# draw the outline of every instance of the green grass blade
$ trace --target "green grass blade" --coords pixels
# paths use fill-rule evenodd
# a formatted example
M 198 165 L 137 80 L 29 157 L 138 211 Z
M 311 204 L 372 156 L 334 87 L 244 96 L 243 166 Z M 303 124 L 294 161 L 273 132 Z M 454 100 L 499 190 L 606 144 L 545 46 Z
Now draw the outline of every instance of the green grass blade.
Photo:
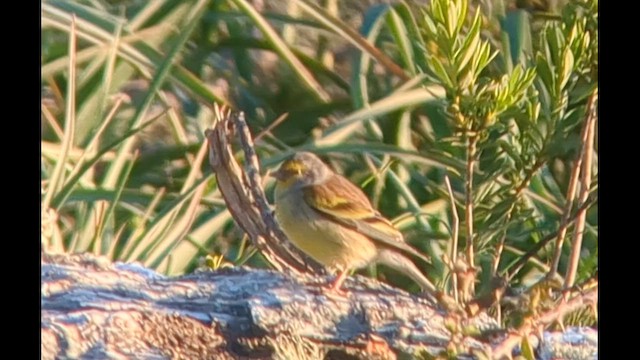
M 444 90 L 438 86 L 434 86 L 430 88 L 422 88 L 406 91 L 396 92 L 374 103 L 369 107 L 355 111 L 330 128 L 325 132 L 324 136 L 314 143 L 318 146 L 326 146 L 343 142 L 356 131 L 362 121 L 368 119 L 402 109 L 408 107 L 420 105 L 428 102 L 439 101 L 444 95 Z
M 322 86 L 317 82 L 313 76 L 293 53 L 272 27 L 260 13 L 256 11 L 251 4 L 244 0 L 232 0 L 236 5 L 251 18 L 255 25 L 258 27 L 265 37 L 272 45 L 275 50 L 282 58 L 293 70 L 303 83 L 317 98 L 323 102 L 329 102 L 330 97 L 324 90 Z
M 323 76 L 330 80 L 337 86 L 348 92 L 350 89 L 350 85 L 340 75 L 328 68 L 321 62 L 313 58 L 294 48 L 290 48 L 294 55 L 308 68 L 316 74 L 320 76 Z M 258 39 L 239 36 L 235 36 L 217 42 L 212 48 L 212 50 L 220 50 L 238 48 L 242 48 L 275 51 L 271 43 Z
M 368 82 L 367 76 L 370 66 L 371 56 L 368 52 L 362 51 L 357 53 L 352 74 L 352 83 L 353 85 L 351 95 L 355 109 L 363 108 L 369 105 Z M 383 24 L 385 16 L 389 9 L 389 5 L 378 5 L 370 8 L 365 12 L 361 31 L 368 42 L 374 43 L 379 34 Z
M 404 68 L 408 70 L 413 77 L 417 74 L 416 64 L 414 63 L 415 56 L 412 43 L 414 43 L 410 37 L 409 31 L 405 25 L 404 19 L 402 19 L 396 10 L 392 8 L 387 15 L 387 24 L 395 41 L 394 42 L 398 47 L 399 53 L 404 63 Z
M 504 20 L 503 26 L 508 35 L 511 60 L 513 64 L 519 64 L 526 65 L 526 60 L 532 56 L 532 44 L 530 22 L 530 15 L 527 11 L 520 9 L 508 11 Z
M 180 269 L 185 269 L 198 253 L 202 251 L 206 246 L 207 242 L 217 235 L 221 233 L 225 225 L 232 219 L 231 215 L 228 210 L 223 210 L 191 231 L 186 237 L 188 241 L 183 241 L 178 244 L 172 252 L 174 256 L 174 265 L 172 269 L 169 269 L 168 275 L 177 275 Z
M 160 188 L 148 204 L 143 214 L 140 214 L 140 220 L 136 223 L 138 224 L 134 231 L 129 237 L 129 239 L 137 239 L 141 237 L 147 227 L 149 220 L 155 212 L 159 204 L 162 206 L 169 207 L 171 204 L 160 204 L 161 200 L 165 197 L 166 192 L 166 188 Z M 130 254 L 133 248 L 137 243 L 134 241 L 127 241 L 122 247 L 120 251 L 116 255 L 115 253 L 117 259 L 124 259 L 124 254 Z
M 364 143 L 344 143 L 319 147 L 312 144 L 308 144 L 297 148 L 284 151 L 268 158 L 263 159 L 262 163 L 263 167 L 268 168 L 274 166 L 293 154 L 298 151 L 308 151 L 320 154 L 343 153 L 356 154 L 369 153 L 381 155 L 387 155 L 401 159 L 407 162 L 438 167 L 449 170 L 450 174 L 460 176 L 464 168 L 464 163 L 458 159 L 441 153 L 436 151 L 419 151 L 403 149 L 395 145 L 371 142 Z
M 132 126 L 136 127 L 140 125 L 158 91 L 164 83 L 174 62 L 176 62 L 178 56 L 183 49 L 187 41 L 198 24 L 198 19 L 202 16 L 207 4 L 207 0 L 199 0 L 192 8 L 190 14 L 186 17 L 184 27 L 174 45 L 168 53 L 158 69 L 149 87 L 147 94 L 138 108 L 132 122 Z M 127 139 L 119 150 L 116 158 L 111 165 L 103 182 L 104 188 L 112 188 L 116 182 L 122 171 L 122 168 L 134 145 L 134 139 Z
M 364 38 L 349 26 L 340 20 L 332 16 L 325 10 L 313 3 L 300 0 L 296 0 L 302 9 L 322 24 L 351 43 L 362 51 L 366 52 L 388 70 L 388 71 L 404 80 L 408 80 L 409 78 L 403 69 L 399 66 L 391 59 L 381 51 L 371 44 Z
M 54 195 L 58 194 L 58 188 L 64 181 L 64 168 L 67 162 L 67 157 L 73 142 L 75 126 L 75 117 L 76 65 L 75 61 L 76 37 L 76 26 L 75 17 L 72 16 L 69 41 L 69 55 L 67 91 L 67 97 L 65 113 L 64 131 L 64 135 L 62 143 L 62 150 L 59 158 L 57 161 L 49 181 L 48 187 L 42 202 L 42 210 L 48 210 L 52 204 L 55 206 Z
M 150 120 L 141 126 L 128 131 L 122 136 L 103 148 L 92 158 L 84 163 L 73 177 L 69 177 L 60 191 L 56 195 L 52 201 L 53 205 L 58 208 L 62 206 L 70 194 L 73 189 L 78 183 L 80 178 L 94 165 L 101 159 L 103 155 L 110 151 L 130 137 L 136 134 L 154 122 L 158 117 Z
M 118 50 L 118 56 L 135 67 L 149 78 L 152 69 L 159 68 L 165 57 L 152 47 L 138 40 L 153 37 L 162 37 L 168 35 L 172 27 L 165 24 L 160 24 L 152 27 L 140 30 L 134 33 L 128 33 L 121 38 Z M 94 45 L 79 51 L 77 58 L 78 63 L 90 60 L 98 54 L 108 52 L 108 46 L 111 42 L 112 32 L 117 25 L 111 24 L 103 29 L 88 21 L 82 19 L 78 20 L 78 36 Z M 215 103 L 226 104 L 224 99 L 216 97 L 200 79 L 180 65 L 175 64 L 171 72 L 171 79 L 181 87 L 201 100 L 209 104 Z M 53 27 L 67 32 L 70 15 L 46 2 L 43 6 L 42 29 Z M 65 56 L 42 65 L 41 74 L 43 78 L 49 77 L 63 70 L 67 61 Z M 125 31 L 131 31 L 133 27 L 125 25 Z
M 202 183 L 200 187 L 194 194 L 186 211 L 173 227 L 172 231 L 167 236 L 150 254 L 144 264 L 148 264 L 153 268 L 158 268 L 180 243 L 184 241 L 189 230 L 194 220 L 206 186 L 206 183 Z M 186 192 L 195 182 L 197 177 L 202 175 L 200 170 L 203 162 L 208 152 L 209 147 L 207 142 L 203 142 L 191 166 L 191 170 L 187 176 L 184 184 L 181 193 Z
M 161 211 L 149 225 L 147 230 L 136 239 L 130 240 L 134 242 L 129 253 L 122 256 L 126 261 L 141 260 L 145 260 L 150 252 L 162 241 L 165 233 L 175 220 L 175 218 L 184 205 L 207 179 L 206 176 L 196 182 L 193 186 L 180 196 L 174 200 L 171 204 Z
M 137 158 L 137 152 L 128 162 L 128 163 L 124 170 L 123 174 L 115 188 L 115 193 L 113 199 L 107 203 L 109 204 L 104 216 L 100 220 L 97 225 L 95 240 L 92 245 L 95 253 L 103 255 L 108 253 L 112 247 L 114 240 L 114 234 L 112 221 L 115 215 L 115 210 L 119 203 L 134 164 Z M 105 242 L 106 232 L 109 232 L 108 241 Z
M 162 263 L 166 261 L 168 256 L 172 254 L 173 250 L 182 242 L 186 241 L 186 236 L 195 219 L 202 196 L 206 187 L 206 183 L 202 182 L 192 196 L 189 204 L 184 214 L 173 224 L 171 232 L 150 252 L 148 257 L 144 262 L 145 265 L 155 269 L 159 268 Z
M 409 43 L 412 47 L 413 60 L 417 72 L 420 68 L 423 72 L 427 67 L 426 46 L 417 22 L 413 14 L 414 10 L 404 1 L 394 5 L 394 10 L 405 28 L 407 32 Z

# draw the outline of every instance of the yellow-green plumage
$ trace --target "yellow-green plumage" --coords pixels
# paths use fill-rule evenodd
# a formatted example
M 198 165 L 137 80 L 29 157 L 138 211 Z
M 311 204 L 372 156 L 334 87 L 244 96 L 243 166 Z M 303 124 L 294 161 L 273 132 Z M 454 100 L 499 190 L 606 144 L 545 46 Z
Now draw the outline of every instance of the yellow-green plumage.
M 374 244 L 364 236 L 352 230 L 338 227 L 330 220 L 319 214 L 303 201 L 298 200 L 303 196 L 302 189 L 292 190 L 288 192 L 283 188 L 283 184 L 276 185 L 276 208 L 275 212 L 277 220 L 291 241 L 299 248 L 317 261 L 330 268 L 341 270 L 363 267 L 372 261 L 376 254 L 376 249 Z
M 368 199 L 360 189 L 345 178 L 335 173 L 313 154 L 302 152 L 285 161 L 273 175 L 278 180 L 275 193 L 275 212 L 276 218 L 289 239 L 294 245 L 317 261 L 328 267 L 341 272 L 331 288 L 339 289 L 347 270 L 363 267 L 373 262 L 382 263 L 406 274 L 420 284 L 423 289 L 434 291 L 435 287 L 430 282 L 403 253 L 407 253 L 427 261 L 426 257 L 405 243 L 402 234 L 387 220 L 374 209 Z

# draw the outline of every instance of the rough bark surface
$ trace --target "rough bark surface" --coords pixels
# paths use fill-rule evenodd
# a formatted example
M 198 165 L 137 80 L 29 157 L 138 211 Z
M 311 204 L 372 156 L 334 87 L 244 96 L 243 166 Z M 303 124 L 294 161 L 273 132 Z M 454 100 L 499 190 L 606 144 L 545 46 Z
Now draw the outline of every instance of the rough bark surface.
M 242 268 L 229 268 L 216 271 L 203 271 L 179 277 L 164 277 L 136 263 L 110 263 L 107 259 L 86 255 L 42 255 L 42 359 L 74 358 L 95 359 L 329 359 L 394 359 L 401 355 L 413 356 L 423 350 L 433 354 L 444 350 L 452 336 L 445 326 L 446 314 L 427 300 L 364 277 L 352 277 L 344 284 L 349 293 L 343 296 L 326 294 L 324 287 L 330 278 L 319 276 L 291 276 L 273 271 Z M 480 316 L 471 321 L 480 328 L 496 328 L 494 321 L 486 316 Z M 460 339 L 467 346 L 480 349 L 487 346 L 474 338 Z

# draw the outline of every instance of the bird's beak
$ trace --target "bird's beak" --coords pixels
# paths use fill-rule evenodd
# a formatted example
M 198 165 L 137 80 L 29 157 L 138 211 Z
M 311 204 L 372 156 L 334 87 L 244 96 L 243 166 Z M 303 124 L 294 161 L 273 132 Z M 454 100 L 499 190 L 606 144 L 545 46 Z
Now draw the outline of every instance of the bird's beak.
M 278 180 L 279 181 L 284 181 L 285 177 L 284 175 L 285 175 L 281 168 L 279 168 L 279 169 L 273 172 L 269 173 L 269 176 L 274 178 Z

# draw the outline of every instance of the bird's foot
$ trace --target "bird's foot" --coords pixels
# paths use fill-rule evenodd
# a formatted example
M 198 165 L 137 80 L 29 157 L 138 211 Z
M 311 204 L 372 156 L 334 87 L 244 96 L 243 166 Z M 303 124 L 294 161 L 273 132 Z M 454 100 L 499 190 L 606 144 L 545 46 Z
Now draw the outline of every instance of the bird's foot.
M 351 293 L 347 290 L 342 288 L 342 284 L 345 278 L 338 276 L 335 280 L 328 283 L 315 283 L 315 288 L 310 289 L 309 292 L 316 295 L 323 295 L 331 297 L 348 297 Z

